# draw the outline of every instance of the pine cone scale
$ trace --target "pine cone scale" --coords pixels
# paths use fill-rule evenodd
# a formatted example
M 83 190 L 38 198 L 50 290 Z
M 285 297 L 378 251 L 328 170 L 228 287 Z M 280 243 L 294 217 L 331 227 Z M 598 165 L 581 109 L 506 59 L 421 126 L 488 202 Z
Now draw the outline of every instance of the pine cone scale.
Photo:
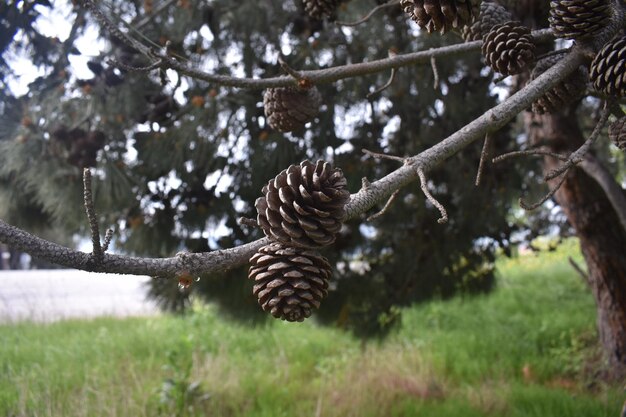
M 328 261 L 316 252 L 292 247 L 287 247 L 279 243 L 273 243 L 261 248 L 250 260 L 249 278 L 254 281 L 253 292 L 256 296 L 263 310 L 268 312 L 274 317 L 290 321 L 301 321 L 310 316 L 313 308 L 318 308 L 323 297 L 327 294 L 328 282 L 331 271 Z
M 346 213 L 344 207 L 351 195 L 345 188 L 347 182 L 340 171 L 324 161 L 319 161 L 315 164 L 305 160 L 300 166 L 291 166 L 269 182 L 263 189 L 265 196 L 257 200 L 255 204 L 258 214 L 258 222 L 267 236 L 275 239 L 281 242 L 303 247 L 324 246 L 333 243 Z

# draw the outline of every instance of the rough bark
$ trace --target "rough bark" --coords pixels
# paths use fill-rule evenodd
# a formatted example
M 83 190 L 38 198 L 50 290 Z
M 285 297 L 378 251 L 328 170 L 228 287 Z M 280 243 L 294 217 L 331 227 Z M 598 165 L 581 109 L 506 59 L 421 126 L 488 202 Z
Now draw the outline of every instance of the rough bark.
M 626 231 L 622 226 L 618 215 L 607 195 L 599 183 L 590 176 L 581 168 L 574 168 L 568 174 L 567 179 L 555 196 L 557 203 L 561 206 L 579 238 L 582 251 L 588 267 L 588 283 L 596 302 L 598 333 L 611 369 L 616 376 L 626 376 Z M 585 141 L 574 113 L 537 116 L 527 116 L 530 143 L 547 145 L 551 151 L 559 153 L 568 153 L 576 149 Z M 558 160 L 545 156 L 543 166 L 544 174 L 561 165 Z M 559 179 L 554 179 L 550 185 L 555 186 Z M 613 188 L 617 187 L 624 193 L 617 183 Z

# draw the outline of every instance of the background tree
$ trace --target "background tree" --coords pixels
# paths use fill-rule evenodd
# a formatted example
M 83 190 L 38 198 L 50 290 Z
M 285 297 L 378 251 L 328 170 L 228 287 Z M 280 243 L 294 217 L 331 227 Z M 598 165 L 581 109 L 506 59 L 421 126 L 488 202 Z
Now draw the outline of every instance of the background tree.
M 48 2 L 12 2 L 2 8 L 2 17 L 10 22 L 3 46 L 3 57 L 21 51 L 31 54 L 32 62 L 45 68 L 45 75 L 32 82 L 27 96 L 16 97 L 3 81 L 3 123 L 6 127 L 0 142 L 1 216 L 9 222 L 44 234 L 53 225 L 62 225 L 61 240 L 75 233 L 88 233 L 77 203 L 82 191 L 81 168 L 96 167 L 95 203 L 101 214 L 100 225 L 114 225 L 116 247 L 132 254 L 166 257 L 181 251 L 205 253 L 235 246 L 262 236 L 258 230 L 237 224 L 238 217 L 255 217 L 254 203 L 262 186 L 280 170 L 303 159 L 325 158 L 344 170 L 352 192 L 361 188 L 361 177 L 379 178 L 396 171 L 397 162 L 361 156 L 360 147 L 391 155 L 417 155 L 458 131 L 497 103 L 492 72 L 485 69 L 477 53 L 433 60 L 435 72 L 428 61 L 396 72 L 394 81 L 385 91 L 374 91 L 386 82 L 390 74 L 379 71 L 317 85 L 324 99 L 321 115 L 305 130 L 283 135 L 268 127 L 258 88 L 233 90 L 199 77 L 184 77 L 160 64 L 150 71 L 130 70 L 151 65 L 164 52 L 175 63 L 221 76 L 267 79 L 282 74 L 277 55 L 299 70 L 330 68 L 383 58 L 389 54 L 427 50 L 462 41 L 456 32 L 441 37 L 419 33 L 397 6 L 387 8 L 360 26 L 342 26 L 309 17 L 298 2 L 229 2 L 216 0 L 205 5 L 186 1 L 104 2 L 104 14 L 126 30 L 144 49 L 111 35 L 110 26 L 100 33 L 107 42 L 102 51 L 79 51 L 75 40 L 94 23 L 84 7 L 62 8 L 74 22 L 68 38 L 62 41 L 41 35 L 35 22 Z M 434 296 L 449 296 L 456 291 L 485 291 L 493 285 L 493 257 L 497 246 L 507 249 L 515 226 L 507 219 L 514 197 L 536 181 L 522 179 L 535 173 L 527 160 L 515 159 L 515 165 L 487 164 L 480 187 L 472 187 L 481 151 L 471 146 L 430 172 L 428 185 L 447 210 L 450 222 L 438 225 L 439 212 L 413 187 L 404 188 L 386 214 L 368 222 L 356 215 L 345 225 L 333 249 L 324 253 L 335 267 L 335 284 L 317 316 L 324 321 L 341 325 L 363 335 L 384 334 L 399 317 L 398 307 Z M 603 191 L 574 168 L 556 197 L 581 239 L 599 309 L 600 333 L 614 363 L 623 363 L 626 337 L 617 321 L 626 310 L 619 297 L 626 267 L 619 259 L 624 247 L 624 232 L 615 226 L 616 212 Z M 259 312 L 242 268 L 204 276 L 193 288 L 234 315 L 249 319 Z M 490 124 L 492 156 L 514 150 L 525 138 L 515 129 L 499 129 L 509 119 Z M 546 27 L 546 9 L 529 2 L 514 9 L 526 23 Z M 345 21 L 365 15 L 376 2 L 356 1 L 340 5 L 337 16 Z M 177 280 L 154 280 L 153 292 L 176 309 Z M 68 57 L 77 53 L 91 57 L 87 65 L 93 76 L 82 80 L 73 76 Z M 543 143 L 549 136 L 537 129 L 535 120 L 527 125 L 529 141 Z M 171 268 L 160 268 L 160 276 L 187 270 L 174 262 Z M 593 190 L 575 198 L 568 187 Z M 604 209 L 593 214 L 586 197 Z M 604 303 L 617 283 L 617 299 Z M 543 123 L 554 123 L 560 116 L 543 116 Z M 382 205 L 392 190 L 377 196 Z M 578 148 L 572 141 L 558 151 Z M 521 86 L 528 77 L 521 75 L 515 85 Z M 556 161 L 548 158 L 544 163 L 549 169 Z M 611 230 L 612 238 L 598 230 Z M 593 230 L 594 240 L 583 233 Z

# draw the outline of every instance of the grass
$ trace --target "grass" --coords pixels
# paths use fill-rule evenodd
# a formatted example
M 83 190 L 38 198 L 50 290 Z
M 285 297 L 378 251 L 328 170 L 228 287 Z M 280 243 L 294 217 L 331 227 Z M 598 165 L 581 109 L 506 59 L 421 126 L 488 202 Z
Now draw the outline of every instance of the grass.
M 313 323 L 293 324 L 277 322 L 252 328 L 221 320 L 210 306 L 183 317 L 168 317 L 68 321 L 45 325 L 24 323 L 0 327 L 0 416 L 281 416 L 517 416 L 558 417 L 577 416 L 618 416 L 624 396 L 619 387 L 598 380 L 591 371 L 599 365 L 594 304 L 588 290 L 566 260 L 569 255 L 579 256 L 572 240 L 555 252 L 498 261 L 498 290 L 486 296 L 429 302 L 404 311 L 402 327 L 384 342 L 363 344 L 339 330 L 319 327 Z

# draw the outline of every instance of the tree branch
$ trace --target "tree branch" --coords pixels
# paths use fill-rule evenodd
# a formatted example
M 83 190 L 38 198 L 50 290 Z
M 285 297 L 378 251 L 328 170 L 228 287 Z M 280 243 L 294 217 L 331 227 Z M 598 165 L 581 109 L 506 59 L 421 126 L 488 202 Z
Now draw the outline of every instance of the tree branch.
M 626 192 L 615 180 L 613 176 L 601 163 L 596 157 L 588 153 L 580 164 L 585 173 L 594 179 L 604 191 L 619 218 L 622 227 L 626 232 Z
M 404 54 L 373 61 L 344 65 L 317 70 L 299 71 L 300 76 L 314 84 L 335 82 L 342 79 L 363 76 L 402 67 L 419 64 L 430 64 L 433 57 L 437 59 L 460 55 L 468 52 L 480 50 L 483 41 L 474 41 L 417 52 Z M 182 74 L 195 79 L 224 86 L 251 89 L 261 89 L 290 86 L 294 84 L 294 79 L 290 76 L 282 76 L 262 79 L 233 77 L 200 71 L 161 52 L 155 50 L 144 45 L 120 31 L 102 12 L 91 0 L 79 0 L 80 4 L 94 14 L 101 25 L 108 29 L 114 35 L 144 55 L 155 61 L 163 60 L 162 68 L 175 70 Z M 551 29 L 543 29 L 533 32 L 533 41 L 539 43 L 554 40 Z
M 415 156 L 406 159 L 405 164 L 386 176 L 364 187 L 352 196 L 346 208 L 348 218 L 354 218 L 387 199 L 398 189 L 418 178 L 418 171 L 425 173 L 441 164 L 447 159 L 486 134 L 500 129 L 520 112 L 530 107 L 531 103 L 567 76 L 586 60 L 585 50 L 575 47 L 567 56 L 516 93 L 441 142 Z M 142 258 L 105 254 L 100 264 L 93 264 L 90 254 L 67 248 L 32 235 L 0 220 L 0 240 L 17 249 L 53 263 L 72 268 L 99 272 L 161 276 L 172 276 L 181 271 L 186 271 L 192 274 L 215 273 L 243 264 L 261 247 L 269 243 L 269 239 L 265 238 L 233 248 L 205 253 L 191 254 L 181 254 L 172 258 Z

